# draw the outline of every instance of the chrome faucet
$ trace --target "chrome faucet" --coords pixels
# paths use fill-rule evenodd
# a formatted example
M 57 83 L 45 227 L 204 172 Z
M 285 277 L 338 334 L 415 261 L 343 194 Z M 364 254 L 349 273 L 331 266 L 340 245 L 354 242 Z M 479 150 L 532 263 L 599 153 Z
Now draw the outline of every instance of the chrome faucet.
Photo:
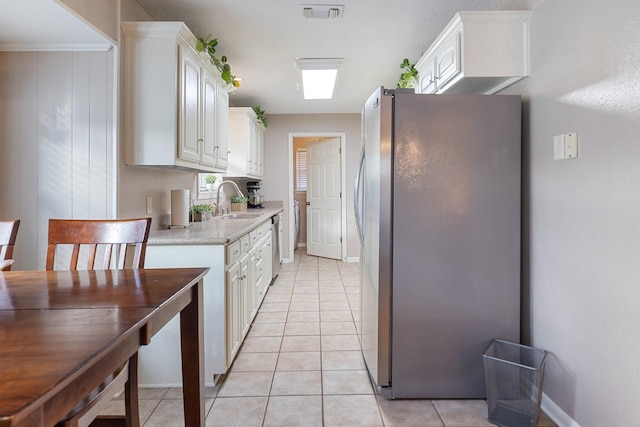
M 219 185 L 216 200 L 216 215 L 220 215 L 221 208 L 220 207 L 220 200 L 219 202 L 222 187 L 226 184 L 231 184 L 235 189 L 239 197 L 245 197 L 236 183 L 232 181 L 224 181 Z

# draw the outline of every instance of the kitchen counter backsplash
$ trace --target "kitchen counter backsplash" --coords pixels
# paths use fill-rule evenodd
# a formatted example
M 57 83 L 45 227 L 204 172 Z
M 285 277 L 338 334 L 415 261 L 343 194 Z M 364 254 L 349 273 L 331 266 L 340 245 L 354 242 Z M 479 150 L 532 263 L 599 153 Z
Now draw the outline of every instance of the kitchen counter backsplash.
M 234 211 L 229 213 L 234 214 L 241 214 L 245 213 L 256 214 L 260 214 L 259 217 L 247 219 L 228 219 L 221 217 L 213 217 L 208 221 L 191 223 L 190 227 L 169 229 L 165 228 L 151 230 L 148 242 L 149 245 L 181 245 L 224 244 L 230 243 L 265 222 L 270 220 L 273 215 L 283 211 L 283 201 L 268 201 L 263 203 L 263 208 L 248 209 L 245 211 Z

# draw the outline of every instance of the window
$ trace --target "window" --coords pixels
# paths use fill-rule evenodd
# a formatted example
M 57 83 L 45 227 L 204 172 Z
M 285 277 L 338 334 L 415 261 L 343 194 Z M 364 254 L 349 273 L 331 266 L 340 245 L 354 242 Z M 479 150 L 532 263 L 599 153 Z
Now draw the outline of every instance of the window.
M 213 198 L 216 194 L 219 186 L 223 179 L 223 176 L 220 174 L 206 173 L 199 173 L 197 176 L 197 185 L 198 199 Z M 214 183 L 211 184 L 207 179 L 210 176 L 215 176 Z
M 306 148 L 297 148 L 296 151 L 296 191 L 307 191 L 307 152 Z

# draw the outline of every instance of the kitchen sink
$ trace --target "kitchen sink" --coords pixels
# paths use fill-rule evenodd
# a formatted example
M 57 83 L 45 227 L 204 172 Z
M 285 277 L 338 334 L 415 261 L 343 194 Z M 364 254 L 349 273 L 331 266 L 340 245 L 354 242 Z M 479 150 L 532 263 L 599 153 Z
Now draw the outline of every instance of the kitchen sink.
M 260 217 L 263 214 L 259 213 L 242 213 L 238 214 L 226 214 L 221 216 L 222 219 L 252 219 Z

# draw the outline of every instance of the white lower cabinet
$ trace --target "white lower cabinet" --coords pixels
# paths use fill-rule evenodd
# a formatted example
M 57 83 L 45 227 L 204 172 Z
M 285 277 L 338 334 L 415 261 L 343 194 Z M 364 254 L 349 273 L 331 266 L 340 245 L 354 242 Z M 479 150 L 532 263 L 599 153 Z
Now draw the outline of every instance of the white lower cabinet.
M 230 298 L 232 306 L 227 312 L 227 334 L 229 338 L 226 357 L 228 367 L 231 365 L 237 354 L 239 348 L 248 332 L 266 292 L 266 287 L 270 282 L 271 270 L 267 282 L 264 278 L 264 265 L 271 262 L 270 223 L 264 223 L 256 229 L 243 236 L 239 240 L 228 246 L 227 277 L 227 286 L 231 288 L 233 292 L 239 296 L 237 300 Z M 269 245 L 265 244 L 268 235 Z
M 145 264 L 145 268 L 161 268 L 182 267 L 186 268 L 209 267 L 209 271 L 204 278 L 203 294 L 204 320 L 204 357 L 205 385 L 213 386 L 215 376 L 226 372 L 226 311 L 228 294 L 225 284 L 226 273 L 225 266 L 225 245 L 147 245 Z M 180 326 L 179 315 L 174 318 L 154 336 L 150 344 L 139 349 L 139 384 L 144 387 L 182 387 L 180 347 Z
M 270 222 L 266 222 L 228 245 L 148 245 L 145 263 L 145 268 L 196 267 L 210 267 L 204 279 L 204 355 L 205 385 L 213 386 L 218 376 L 227 372 L 244 340 L 261 304 L 271 279 L 271 245 Z M 182 381 L 180 351 L 180 327 L 178 315 L 154 336 L 150 344 L 141 348 L 139 352 L 139 384 L 144 387 L 181 387 Z
M 239 263 L 236 263 L 226 270 L 226 285 L 227 299 L 226 303 L 227 321 L 227 350 L 226 359 L 232 361 L 240 347 L 242 332 L 240 322 L 243 310 L 242 297 L 242 281 Z

